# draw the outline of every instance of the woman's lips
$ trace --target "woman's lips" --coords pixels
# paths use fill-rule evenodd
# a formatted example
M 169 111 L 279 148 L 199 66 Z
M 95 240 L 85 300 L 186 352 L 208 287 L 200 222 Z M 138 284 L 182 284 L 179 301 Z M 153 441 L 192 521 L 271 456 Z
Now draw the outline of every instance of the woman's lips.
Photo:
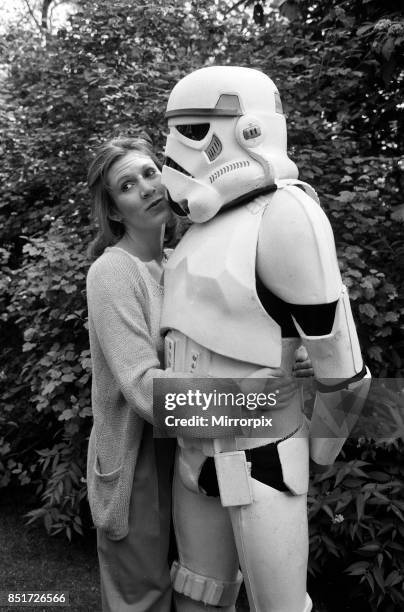
M 154 207 L 162 203 L 163 199 L 162 197 L 161 197 L 150 204 L 147 208 L 147 210 L 149 210 Z

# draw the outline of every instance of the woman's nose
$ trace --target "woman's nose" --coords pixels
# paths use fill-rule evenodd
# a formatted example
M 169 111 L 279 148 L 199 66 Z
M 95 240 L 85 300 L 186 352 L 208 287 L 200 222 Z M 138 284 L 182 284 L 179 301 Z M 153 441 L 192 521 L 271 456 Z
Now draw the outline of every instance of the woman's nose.
M 140 184 L 140 193 L 142 198 L 146 198 L 148 197 L 156 191 L 155 187 L 149 182 L 145 180 L 141 180 L 143 181 Z

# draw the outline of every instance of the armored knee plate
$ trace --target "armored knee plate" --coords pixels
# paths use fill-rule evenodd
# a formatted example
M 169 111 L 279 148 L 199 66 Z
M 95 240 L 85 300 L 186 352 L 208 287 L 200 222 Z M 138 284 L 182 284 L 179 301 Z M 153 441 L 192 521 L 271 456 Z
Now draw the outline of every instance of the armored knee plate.
M 230 606 L 235 604 L 241 584 L 243 579 L 240 571 L 235 582 L 228 582 L 222 581 L 195 573 L 179 563 L 174 561 L 171 570 L 171 575 L 173 588 L 176 592 L 184 595 L 196 601 L 200 601 L 207 605 L 222 607 Z

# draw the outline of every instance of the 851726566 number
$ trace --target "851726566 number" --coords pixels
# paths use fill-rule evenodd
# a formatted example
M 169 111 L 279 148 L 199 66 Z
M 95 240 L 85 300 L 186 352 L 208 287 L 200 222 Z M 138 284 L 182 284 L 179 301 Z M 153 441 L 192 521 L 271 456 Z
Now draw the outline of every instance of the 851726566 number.
M 27 606 L 34 607 L 39 606 L 43 607 L 50 606 L 69 606 L 69 593 L 62 591 L 37 591 L 33 590 L 21 591 L 11 591 L 2 590 L 0 593 L 0 606 Z

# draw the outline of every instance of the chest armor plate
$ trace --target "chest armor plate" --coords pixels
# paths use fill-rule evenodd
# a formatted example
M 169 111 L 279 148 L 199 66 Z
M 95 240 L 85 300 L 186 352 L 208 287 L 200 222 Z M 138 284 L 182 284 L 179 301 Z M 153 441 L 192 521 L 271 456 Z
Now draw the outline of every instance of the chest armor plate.
M 162 331 L 177 330 L 200 345 L 217 354 L 247 363 L 273 368 L 281 366 L 282 349 L 281 328 L 267 313 L 261 304 L 256 292 L 256 252 L 261 219 L 266 206 L 270 204 L 272 194 L 258 198 L 246 205 L 223 213 L 209 222 L 192 226 L 185 235 L 171 256 L 165 270 L 165 296 L 162 318 Z

